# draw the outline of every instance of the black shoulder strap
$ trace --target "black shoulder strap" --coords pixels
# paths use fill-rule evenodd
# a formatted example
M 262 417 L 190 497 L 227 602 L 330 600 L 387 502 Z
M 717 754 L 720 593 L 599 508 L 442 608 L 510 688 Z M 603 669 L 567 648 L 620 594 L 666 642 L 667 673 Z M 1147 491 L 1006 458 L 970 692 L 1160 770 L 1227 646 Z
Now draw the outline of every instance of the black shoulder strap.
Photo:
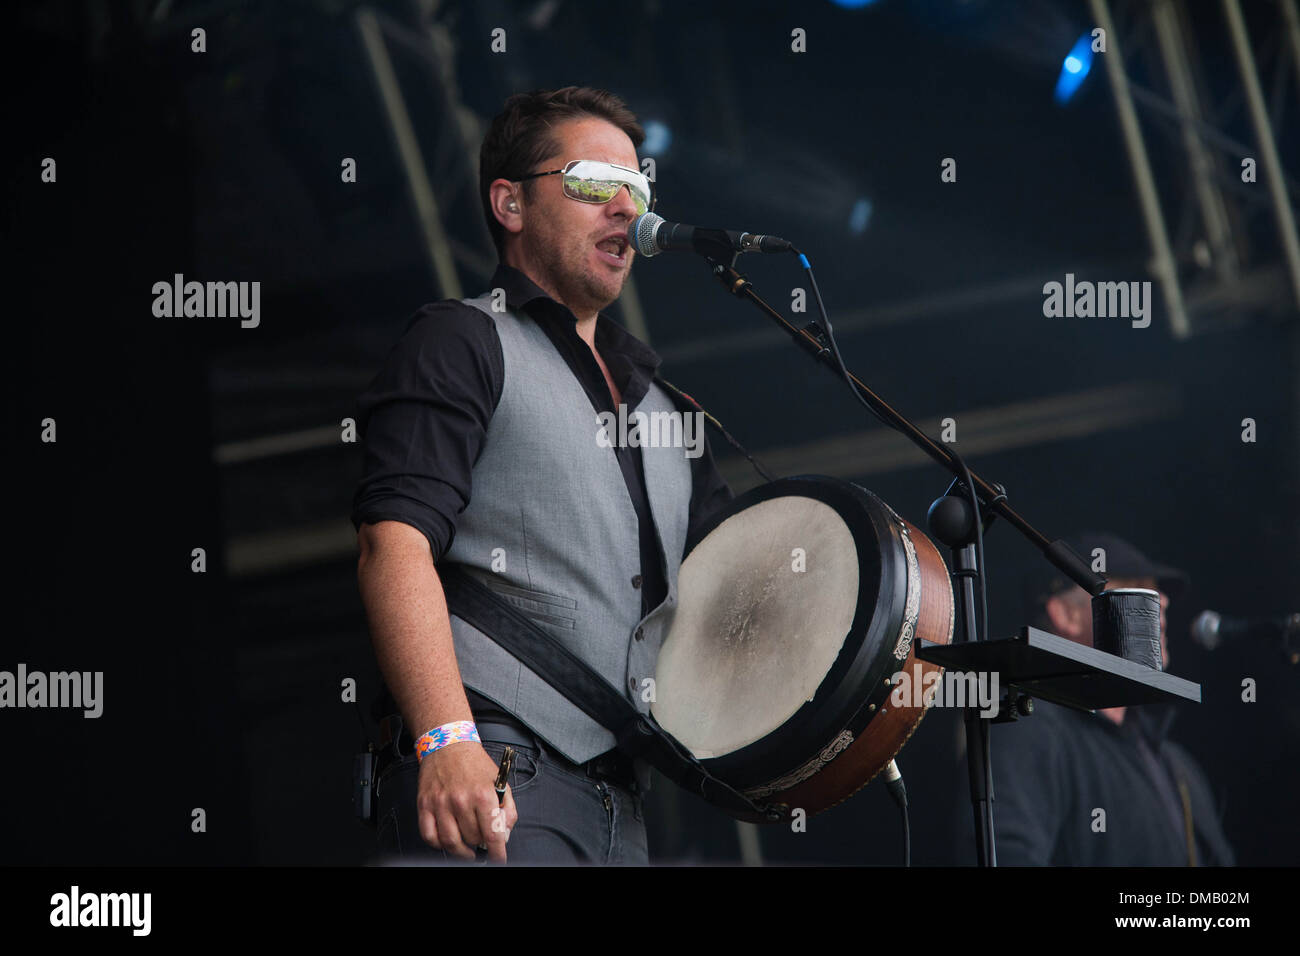
M 620 751 L 648 762 L 675 783 L 728 811 L 780 820 L 788 814 L 781 809 L 754 802 L 707 772 L 695 757 L 649 715 L 643 715 L 599 674 L 555 639 L 459 566 L 449 563 L 437 567 L 450 611 L 491 638 L 592 718 L 614 734 Z

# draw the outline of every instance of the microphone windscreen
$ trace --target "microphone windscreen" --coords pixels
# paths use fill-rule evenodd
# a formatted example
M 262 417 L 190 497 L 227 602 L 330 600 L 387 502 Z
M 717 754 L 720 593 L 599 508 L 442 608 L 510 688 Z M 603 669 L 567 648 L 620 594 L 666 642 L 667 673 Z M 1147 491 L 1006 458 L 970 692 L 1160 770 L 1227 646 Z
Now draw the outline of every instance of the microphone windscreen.
M 629 225 L 628 232 L 629 241 L 637 254 L 648 257 L 656 255 L 662 251 L 655 243 L 655 235 L 658 225 L 664 222 L 663 218 L 652 212 L 647 212 L 638 217 Z

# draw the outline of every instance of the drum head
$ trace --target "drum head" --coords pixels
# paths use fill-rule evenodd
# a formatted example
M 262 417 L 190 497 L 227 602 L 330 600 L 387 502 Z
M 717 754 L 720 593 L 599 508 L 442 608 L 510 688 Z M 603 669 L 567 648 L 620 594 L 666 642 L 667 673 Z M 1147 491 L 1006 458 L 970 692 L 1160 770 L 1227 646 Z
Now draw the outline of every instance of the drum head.
M 760 786 L 799 770 L 838 739 L 854 740 L 888 694 L 888 677 L 902 660 L 894 657 L 904 622 L 908 575 L 901 520 L 874 495 L 850 483 L 818 475 L 777 480 L 740 496 L 707 523 L 690 543 L 678 577 L 678 604 L 658 657 L 653 718 L 717 775 L 736 787 Z
M 690 552 L 679 574 L 679 606 L 658 661 L 656 686 L 672 690 L 659 696 L 653 712 L 657 720 L 701 759 L 732 753 L 773 733 L 813 698 L 840 653 L 856 613 L 860 574 L 854 535 L 835 509 L 814 497 L 792 495 L 763 501 L 729 517 Z

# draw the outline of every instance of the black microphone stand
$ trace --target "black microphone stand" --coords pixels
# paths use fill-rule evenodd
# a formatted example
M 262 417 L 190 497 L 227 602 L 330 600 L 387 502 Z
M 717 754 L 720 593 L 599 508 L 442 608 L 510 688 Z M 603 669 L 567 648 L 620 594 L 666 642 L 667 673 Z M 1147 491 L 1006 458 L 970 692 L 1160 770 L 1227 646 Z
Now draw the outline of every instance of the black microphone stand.
M 1000 515 L 1058 569 L 1094 597 L 1103 591 L 1107 583 L 1062 541 L 1050 541 L 1009 505 L 1005 488 L 985 481 L 845 369 L 859 395 L 878 417 L 903 434 L 955 478 L 946 493 L 931 506 L 928 517 L 931 533 L 951 549 L 950 577 L 953 583 L 957 623 L 952 646 L 918 640 L 917 657 L 944 665 L 1008 674 L 1009 693 L 995 722 L 1014 720 L 1032 712 L 1032 700 L 1018 693 L 1016 685 L 1030 686 L 1038 696 L 1081 709 L 1149 702 L 1171 696 L 1199 700 L 1199 686 L 1116 657 L 1027 626 L 1011 639 L 994 641 L 979 633 L 975 581 L 983 575 L 975 545 L 977 529 L 986 529 Z M 759 296 L 749 281 L 734 268 L 738 253 L 724 232 L 696 230 L 695 249 L 708 261 L 712 274 L 732 294 L 754 304 L 811 357 L 840 379 L 844 376 L 823 330 L 815 320 L 798 329 Z M 996 866 L 996 846 L 992 812 L 992 779 L 988 725 L 974 706 L 966 707 L 967 763 L 975 830 L 977 863 L 981 866 Z

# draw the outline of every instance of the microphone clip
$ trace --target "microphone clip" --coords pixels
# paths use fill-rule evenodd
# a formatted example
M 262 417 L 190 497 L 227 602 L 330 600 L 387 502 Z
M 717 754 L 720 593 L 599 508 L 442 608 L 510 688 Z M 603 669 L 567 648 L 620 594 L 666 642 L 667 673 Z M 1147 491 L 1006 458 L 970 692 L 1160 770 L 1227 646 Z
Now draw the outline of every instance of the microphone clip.
M 815 318 L 810 318 L 802 330 L 816 340 L 819 350 L 814 357 L 820 359 L 830 356 L 831 352 L 829 340 L 822 325 Z
M 742 251 L 735 248 L 729 236 L 723 230 L 705 229 L 696 229 L 693 238 L 694 250 L 708 262 L 715 275 L 719 274 L 719 267 L 734 271 L 738 258 Z

